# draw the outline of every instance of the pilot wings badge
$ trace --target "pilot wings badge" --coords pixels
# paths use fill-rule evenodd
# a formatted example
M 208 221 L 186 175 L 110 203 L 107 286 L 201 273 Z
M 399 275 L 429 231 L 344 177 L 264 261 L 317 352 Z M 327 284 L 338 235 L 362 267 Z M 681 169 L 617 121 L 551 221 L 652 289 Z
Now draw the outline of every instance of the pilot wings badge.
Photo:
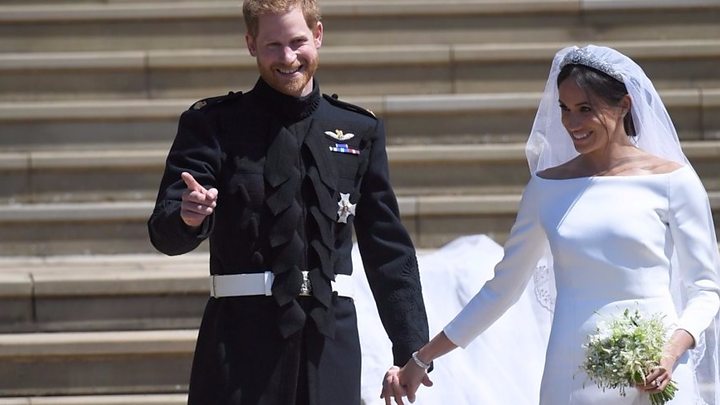
M 336 129 L 333 133 L 333 131 L 325 131 L 325 134 L 333 138 L 341 141 L 350 139 L 356 136 L 352 133 L 345 133 L 341 130 L 340 129 Z

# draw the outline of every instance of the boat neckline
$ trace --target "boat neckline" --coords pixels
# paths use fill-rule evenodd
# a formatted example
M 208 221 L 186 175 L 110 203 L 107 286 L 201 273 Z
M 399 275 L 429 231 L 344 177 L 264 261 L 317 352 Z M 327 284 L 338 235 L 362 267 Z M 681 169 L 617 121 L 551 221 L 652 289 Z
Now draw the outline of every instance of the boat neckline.
M 533 174 L 533 177 L 543 180 L 552 181 L 579 180 L 609 179 L 616 179 L 621 178 L 621 179 L 644 178 L 660 177 L 674 174 L 682 171 L 689 166 L 687 165 L 682 165 L 682 166 L 674 170 L 668 172 L 658 173 L 639 174 L 631 175 L 612 175 L 606 176 L 598 175 L 577 177 L 561 178 L 554 178 L 540 177 L 537 173 Z

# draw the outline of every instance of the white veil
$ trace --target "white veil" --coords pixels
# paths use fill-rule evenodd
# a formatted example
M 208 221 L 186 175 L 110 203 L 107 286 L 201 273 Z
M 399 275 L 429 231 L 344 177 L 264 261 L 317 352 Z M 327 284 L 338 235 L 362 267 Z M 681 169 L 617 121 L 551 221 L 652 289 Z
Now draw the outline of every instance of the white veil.
M 568 64 L 580 64 L 597 69 L 623 82 L 631 98 L 631 112 L 636 133 L 635 140 L 637 147 L 655 155 L 690 166 L 689 162 L 683 152 L 673 123 L 655 87 L 639 65 L 626 56 L 611 48 L 589 45 L 581 48 L 574 46 L 562 49 L 554 57 L 548 79 L 526 147 L 526 154 L 530 170 L 532 174 L 568 161 L 578 155 L 561 121 L 561 112 L 559 106 L 559 94 L 556 81 L 561 68 Z M 720 318 L 717 314 L 712 324 L 699 338 L 690 354 L 695 362 L 695 373 L 701 392 L 702 400 L 698 400 L 699 404 L 720 405 L 720 374 L 718 370 L 720 359 L 718 355 Z M 545 257 L 538 263 L 534 278 L 537 297 L 543 307 L 553 311 L 555 290 L 550 250 L 547 246 Z M 684 297 L 677 266 L 673 266 L 671 273 L 671 287 L 678 309 L 684 307 Z M 717 245 L 717 238 L 713 230 L 707 238 Z M 715 268 L 720 270 L 720 255 L 715 254 Z
M 559 95 L 556 80 L 559 73 L 564 65 L 574 63 L 590 66 L 608 74 L 624 82 L 632 101 L 631 110 L 634 124 L 637 132 L 636 143 L 638 147 L 652 154 L 683 164 L 690 164 L 681 149 L 677 134 L 671 119 L 663 103 L 653 85 L 640 66 L 624 55 L 610 48 L 589 45 L 583 48 L 573 47 L 564 48 L 555 55 L 546 85 L 527 145 L 526 153 L 531 172 L 535 173 L 543 169 L 559 165 L 578 155 L 571 140 L 562 124 L 560 110 L 558 106 Z

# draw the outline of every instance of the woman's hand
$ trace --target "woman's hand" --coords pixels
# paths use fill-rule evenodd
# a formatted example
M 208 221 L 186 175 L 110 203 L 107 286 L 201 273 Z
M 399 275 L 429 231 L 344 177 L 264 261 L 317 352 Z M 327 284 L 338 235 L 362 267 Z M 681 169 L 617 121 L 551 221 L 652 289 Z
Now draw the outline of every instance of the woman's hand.
M 652 394 L 662 392 L 672 380 L 672 370 L 675 364 L 675 360 L 664 357 L 661 361 L 661 365 L 651 369 L 645 380 L 644 385 L 638 385 L 638 389 Z
M 672 377 L 672 372 L 675 367 L 677 361 L 686 351 L 694 346 L 695 342 L 693 336 L 685 330 L 677 328 L 665 346 L 659 365 L 651 369 L 647 376 L 643 384 L 639 384 L 636 388 L 649 393 L 658 393 L 663 391 L 671 381 Z

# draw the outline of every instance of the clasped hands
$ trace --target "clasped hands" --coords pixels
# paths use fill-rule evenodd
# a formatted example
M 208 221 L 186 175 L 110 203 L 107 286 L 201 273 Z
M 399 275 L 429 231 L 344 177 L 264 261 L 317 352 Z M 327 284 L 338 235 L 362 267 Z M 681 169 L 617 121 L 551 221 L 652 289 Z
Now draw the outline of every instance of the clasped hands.
M 411 359 L 401 368 L 393 366 L 386 372 L 383 380 L 382 389 L 380 397 L 385 399 L 385 405 L 391 405 L 393 397 L 397 405 L 405 405 L 403 398 L 405 396 L 410 403 L 414 403 L 416 396 L 416 392 L 421 384 L 429 387 L 433 385 L 425 369 L 421 368 Z

